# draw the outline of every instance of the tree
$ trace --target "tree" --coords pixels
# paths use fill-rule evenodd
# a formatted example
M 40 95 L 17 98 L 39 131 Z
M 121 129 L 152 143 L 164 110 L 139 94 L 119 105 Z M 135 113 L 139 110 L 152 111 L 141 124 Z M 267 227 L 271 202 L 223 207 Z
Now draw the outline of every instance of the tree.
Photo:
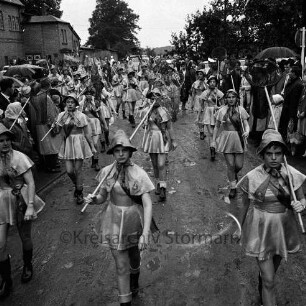
M 61 17 L 63 12 L 60 9 L 61 0 L 21 0 L 21 1 L 25 6 L 25 11 L 23 11 L 27 14 L 34 15 L 52 15 L 59 18 Z
M 187 55 L 193 59 L 197 59 L 211 56 L 212 50 L 219 46 L 224 47 L 228 53 L 237 56 L 244 56 L 249 53 L 254 54 L 265 48 L 273 46 L 285 46 L 293 49 L 297 49 L 294 40 L 294 35 L 297 29 L 302 26 L 301 3 L 295 0 L 250 0 L 245 8 L 246 1 L 214 0 L 209 8 L 204 8 L 203 12 L 198 11 L 194 14 L 189 15 L 186 20 L 185 30 L 178 34 L 172 33 L 172 43 L 175 48 L 175 52 L 182 55 Z
M 140 28 L 137 24 L 139 17 L 137 14 L 133 13 L 133 10 L 129 8 L 127 3 L 121 0 L 97 0 L 96 7 L 90 19 L 89 38 L 86 45 L 91 45 L 97 48 L 103 49 L 116 48 L 118 51 L 120 56 L 124 56 L 130 52 L 132 52 L 139 47 L 139 42 L 135 35 Z

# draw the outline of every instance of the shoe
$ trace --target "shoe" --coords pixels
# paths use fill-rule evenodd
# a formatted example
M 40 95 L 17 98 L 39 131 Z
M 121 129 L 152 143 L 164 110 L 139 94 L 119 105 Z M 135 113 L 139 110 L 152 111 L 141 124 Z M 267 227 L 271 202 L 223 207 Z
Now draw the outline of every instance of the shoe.
M 94 167 L 95 171 L 99 172 L 97 171 L 100 171 L 100 167 L 98 161 L 99 160 L 96 160 L 95 169 Z
M 131 115 L 131 122 L 132 128 L 135 128 L 136 126 L 135 119 L 133 115 Z
M 230 199 L 235 198 L 237 192 L 236 188 L 231 188 L 230 190 L 229 197 Z
M 159 201 L 162 202 L 166 201 L 166 188 L 162 187 L 160 189 Z
M 161 192 L 159 182 L 156 187 L 155 193 L 156 195 L 160 195 L 160 190 Z
M 83 205 L 84 203 L 83 193 L 83 189 L 79 190 L 76 190 L 77 193 L 76 202 L 77 205 Z
M 211 161 L 215 161 L 215 148 L 214 147 L 210 147 L 211 157 Z
M 127 119 L 126 114 L 125 116 L 125 111 L 123 111 L 123 119 Z
M 21 282 L 24 283 L 30 282 L 33 276 L 33 270 L 32 261 L 33 253 L 33 249 L 30 250 L 23 250 L 23 259 L 24 263 L 23 270 L 21 277 Z
M 200 139 L 203 140 L 204 140 L 205 136 L 204 137 L 204 132 L 200 132 Z
M 131 272 L 130 277 L 130 289 L 132 293 L 132 297 L 136 297 L 138 294 L 139 290 L 139 286 L 138 279 L 139 281 L 140 272 L 139 272 L 135 274 L 132 274 Z
M 131 124 L 132 122 L 132 117 L 133 116 L 129 115 L 128 119 Z
M 0 299 L 3 299 L 9 296 L 12 288 L 11 269 L 10 261 L 10 257 L 8 255 L 8 257 L 5 261 L 1 261 L 0 264 L 0 273 L 2 280 L 0 286 Z
M 74 195 L 75 200 L 76 199 L 78 195 L 78 193 L 76 188 L 75 186 Z

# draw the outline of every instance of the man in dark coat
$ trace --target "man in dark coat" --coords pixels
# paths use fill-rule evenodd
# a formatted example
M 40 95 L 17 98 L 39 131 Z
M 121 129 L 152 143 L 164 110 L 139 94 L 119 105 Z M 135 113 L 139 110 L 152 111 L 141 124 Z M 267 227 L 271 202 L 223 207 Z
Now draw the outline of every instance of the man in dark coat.
M 303 89 L 303 85 L 301 80 L 301 76 L 302 72 L 301 68 L 297 66 L 293 66 L 289 75 L 289 80 L 285 88 L 284 93 L 284 102 L 282 111 L 280 119 L 279 131 L 286 140 L 289 121 L 292 121 L 292 126 L 294 132 L 297 127 L 298 120 L 297 115 L 298 106 Z
M 11 79 L 3 79 L 1 80 L 0 81 L 0 87 L 1 91 L 0 96 L 0 117 L 3 117 L 3 115 L 7 107 L 10 103 L 10 99 L 11 97 L 14 93 L 14 81 Z

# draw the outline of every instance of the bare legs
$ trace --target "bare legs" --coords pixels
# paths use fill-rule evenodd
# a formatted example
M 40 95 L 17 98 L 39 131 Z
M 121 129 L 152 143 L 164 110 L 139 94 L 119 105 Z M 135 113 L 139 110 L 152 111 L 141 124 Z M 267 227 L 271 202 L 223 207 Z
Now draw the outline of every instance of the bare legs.
M 165 200 L 166 188 L 167 188 L 166 179 L 166 154 L 164 153 L 150 153 L 150 156 L 153 167 L 154 175 L 157 184 L 156 189 L 156 194 L 162 193 L 160 197 L 160 200 Z
M 75 186 L 75 191 L 74 195 L 77 199 L 77 203 L 79 204 L 83 204 L 84 200 L 82 190 L 83 192 L 83 176 L 82 172 L 83 160 L 79 159 L 80 160 L 67 160 L 65 161 L 66 167 L 66 171 L 68 175 L 72 181 Z
M 280 255 L 276 255 L 272 258 L 264 261 L 257 260 L 257 261 L 260 271 L 262 282 L 262 301 L 264 306 L 275 306 L 276 304 L 276 298 L 274 289 L 275 285 L 275 276 L 278 269 L 280 265 L 282 259 Z

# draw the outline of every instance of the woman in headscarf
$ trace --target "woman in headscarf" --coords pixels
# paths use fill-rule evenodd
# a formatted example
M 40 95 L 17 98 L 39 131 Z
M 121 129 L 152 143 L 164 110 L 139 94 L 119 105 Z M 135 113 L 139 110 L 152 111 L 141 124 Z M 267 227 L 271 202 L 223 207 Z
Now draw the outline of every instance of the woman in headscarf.
M 107 202 L 98 216 L 98 221 L 96 225 L 96 230 L 101 237 L 102 243 L 110 247 L 116 265 L 120 305 L 131 305 L 132 296 L 136 296 L 138 292 L 139 286 L 138 281 L 140 273 L 140 251 L 147 248 L 149 242 L 150 228 L 153 232 L 158 230 L 155 223 L 152 220 L 152 203 L 150 195 L 150 191 L 154 190 L 154 186 L 145 171 L 131 161 L 132 153 L 138 150 L 131 143 L 124 131 L 118 130 L 114 136 L 107 154 L 112 154 L 115 159 L 115 163 L 106 167 L 98 174 L 97 179 L 99 182 L 106 176 L 97 196 L 89 195 L 86 199 L 86 203 L 99 204 Z
M 33 255 L 33 244 L 31 236 L 31 231 L 32 221 L 37 217 L 37 213 L 42 210 L 45 204 L 40 198 L 35 195 L 35 185 L 31 169 L 34 164 L 27 156 L 20 152 L 12 149 L 12 142 L 14 139 L 14 134 L 10 131 L 0 122 L 0 216 L 0 275 L 2 280 L 0 286 L 0 299 L 9 296 L 12 286 L 10 258 L 7 247 L 7 242 L 9 227 L 13 225 L 17 225 L 17 229 L 22 242 L 23 256 L 23 260 L 24 264 L 21 277 L 21 281 L 24 283 L 28 282 L 32 279 L 33 273 L 32 259 Z
M 166 190 L 167 186 L 166 179 L 166 159 L 168 151 L 174 150 L 177 146 L 174 136 L 172 125 L 171 117 L 166 109 L 160 105 L 161 95 L 159 89 L 155 88 L 147 96 L 149 99 L 156 100 L 155 104 L 152 109 L 152 110 L 148 116 L 146 124 L 146 129 L 143 141 L 143 149 L 145 153 L 149 153 L 153 167 L 155 180 L 156 180 L 156 194 L 159 195 L 160 201 L 166 201 Z
M 74 196 L 76 199 L 78 205 L 84 204 L 83 193 L 83 181 L 82 168 L 84 159 L 90 158 L 97 152 L 91 136 L 91 130 L 86 115 L 75 108 L 80 105 L 75 95 L 71 94 L 64 98 L 63 102 L 66 106 L 66 110 L 60 113 L 55 123 L 64 130 L 64 138 L 59 151 L 59 158 L 65 160 L 67 174 L 70 178 L 75 186 Z
M 299 252 L 301 245 L 298 230 L 297 223 L 294 215 L 294 211 L 299 213 L 305 210 L 306 203 L 302 186 L 306 177 L 294 168 L 289 165 L 287 170 L 283 163 L 285 154 L 289 152 L 282 138 L 281 134 L 274 130 L 269 129 L 264 132 L 257 152 L 263 160 L 263 164 L 250 171 L 239 181 L 238 186 L 242 191 L 242 203 L 240 211 L 240 222 L 242 226 L 242 231 L 241 242 L 246 255 L 251 256 L 256 258 L 259 269 L 259 283 L 258 287 L 262 305 L 268 306 L 272 306 L 276 305 L 275 286 L 275 276 L 283 257 L 287 261 L 288 254 Z M 289 185 L 288 175 L 290 175 L 297 201 L 293 201 Z
M 226 100 L 227 104 L 220 109 L 216 115 L 216 124 L 214 129 L 212 145 L 215 147 L 218 152 L 223 153 L 227 167 L 227 174 L 230 185 L 230 190 L 229 197 L 234 198 L 236 194 L 236 186 L 238 178 L 238 174 L 243 167 L 244 159 L 244 153 L 247 148 L 247 142 L 246 140 L 249 134 L 249 126 L 247 120 L 249 116 L 245 109 L 241 106 L 239 104 L 240 99 L 238 94 L 235 90 L 231 89 L 226 92 Z M 220 128 L 221 132 L 218 138 L 217 137 Z
M 12 142 L 12 148 L 23 153 L 32 158 L 33 150 L 33 140 L 27 127 L 25 118 L 26 116 L 25 112 L 22 112 L 22 107 L 19 102 L 15 102 L 9 104 L 5 112 L 5 117 L 3 120 L 3 124 L 9 129 L 13 125 L 11 131 L 15 136 Z

